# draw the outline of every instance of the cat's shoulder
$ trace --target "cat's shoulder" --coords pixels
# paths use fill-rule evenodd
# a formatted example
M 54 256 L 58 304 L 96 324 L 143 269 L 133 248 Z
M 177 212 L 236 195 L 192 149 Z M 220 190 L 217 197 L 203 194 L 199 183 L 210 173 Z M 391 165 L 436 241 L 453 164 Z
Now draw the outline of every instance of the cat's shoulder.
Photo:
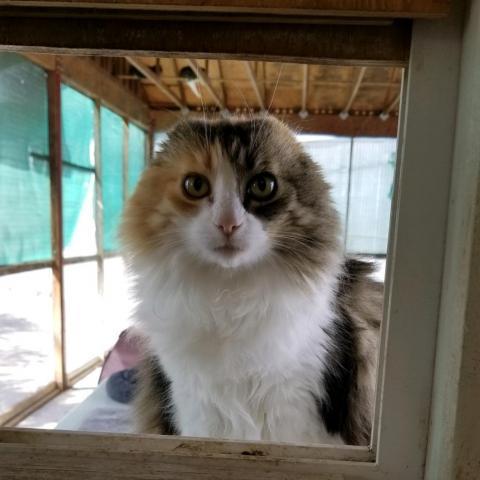
M 374 279 L 374 274 L 377 268 L 377 264 L 373 261 L 367 261 L 354 257 L 350 257 L 345 259 L 339 281 L 337 292 L 337 300 L 339 305 L 351 318 L 358 328 L 368 326 L 372 328 L 379 328 L 382 314 L 383 304 L 384 284 Z

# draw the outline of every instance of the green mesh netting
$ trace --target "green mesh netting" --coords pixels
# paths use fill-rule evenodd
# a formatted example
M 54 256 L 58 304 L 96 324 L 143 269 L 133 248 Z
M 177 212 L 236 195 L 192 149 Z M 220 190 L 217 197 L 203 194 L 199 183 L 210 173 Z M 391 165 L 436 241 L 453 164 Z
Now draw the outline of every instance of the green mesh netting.
M 62 84 L 61 93 L 62 127 L 62 159 L 63 163 L 62 176 L 62 199 L 64 252 L 65 256 L 74 256 L 96 254 L 95 233 L 94 187 L 95 171 L 94 142 L 94 104 L 93 100 L 70 87 Z
M 85 167 L 94 168 L 95 163 L 94 154 L 94 101 L 90 98 L 74 89 L 66 85 L 62 85 L 61 89 L 62 115 L 62 156 L 63 162 Z
M 128 157 L 128 168 L 127 185 L 128 195 L 130 195 L 134 190 L 141 174 L 145 166 L 146 135 L 144 131 L 131 123 L 129 124 Z
M 52 255 L 51 248 L 51 231 L 48 130 L 47 79 L 45 72 L 19 55 L 11 53 L 0 53 L 0 265 L 9 265 L 50 259 Z
M 105 107 L 101 107 L 101 148 L 102 176 L 103 225 L 104 251 L 109 252 L 118 250 L 118 227 L 123 206 L 123 122 L 122 118 Z

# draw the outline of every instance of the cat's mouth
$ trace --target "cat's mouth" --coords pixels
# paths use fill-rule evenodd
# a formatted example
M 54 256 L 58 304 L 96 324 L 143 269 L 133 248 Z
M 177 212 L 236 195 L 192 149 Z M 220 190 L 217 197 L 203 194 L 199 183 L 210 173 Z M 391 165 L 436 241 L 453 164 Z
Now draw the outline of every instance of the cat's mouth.
M 233 256 L 241 252 L 243 250 L 242 249 L 236 246 L 230 244 L 227 244 L 220 246 L 213 249 L 215 252 L 225 256 Z

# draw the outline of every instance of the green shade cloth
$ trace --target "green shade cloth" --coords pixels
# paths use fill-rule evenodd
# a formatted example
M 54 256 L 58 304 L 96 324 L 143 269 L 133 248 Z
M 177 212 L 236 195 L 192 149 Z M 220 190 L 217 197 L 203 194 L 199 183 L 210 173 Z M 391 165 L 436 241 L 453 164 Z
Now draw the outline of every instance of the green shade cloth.
M 118 228 L 123 208 L 124 189 L 123 186 L 123 139 L 124 123 L 121 117 L 105 107 L 101 107 L 101 148 L 102 176 L 103 226 L 104 250 L 107 252 L 114 252 L 118 250 Z
M 19 55 L 11 53 L 0 53 L 0 265 L 10 265 L 51 259 L 51 226 L 49 164 L 48 124 L 47 77 L 44 71 Z

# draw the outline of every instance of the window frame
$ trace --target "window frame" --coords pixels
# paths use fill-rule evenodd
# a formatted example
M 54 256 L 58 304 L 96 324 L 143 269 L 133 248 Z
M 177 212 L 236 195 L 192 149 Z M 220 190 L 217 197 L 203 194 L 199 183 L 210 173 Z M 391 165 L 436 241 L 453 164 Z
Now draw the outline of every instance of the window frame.
M 297 446 L 285 444 L 253 443 L 143 435 L 92 434 L 72 432 L 0 429 L 0 464 L 7 473 L 42 473 L 44 478 L 63 478 L 66 473 L 73 478 L 83 478 L 86 472 L 103 479 L 124 477 L 195 478 L 245 478 L 388 479 L 421 479 L 424 475 L 429 427 L 437 328 L 441 310 L 443 265 L 454 257 L 444 257 L 450 196 L 450 176 L 453 160 L 459 68 L 462 48 L 462 2 L 458 2 L 449 18 L 434 22 L 416 20 L 413 25 L 411 49 L 402 98 L 396 172 L 386 272 L 385 314 L 382 335 L 373 440 L 370 447 Z M 447 356 L 449 351 L 444 347 L 435 354 Z M 450 249 L 447 255 L 456 255 Z

